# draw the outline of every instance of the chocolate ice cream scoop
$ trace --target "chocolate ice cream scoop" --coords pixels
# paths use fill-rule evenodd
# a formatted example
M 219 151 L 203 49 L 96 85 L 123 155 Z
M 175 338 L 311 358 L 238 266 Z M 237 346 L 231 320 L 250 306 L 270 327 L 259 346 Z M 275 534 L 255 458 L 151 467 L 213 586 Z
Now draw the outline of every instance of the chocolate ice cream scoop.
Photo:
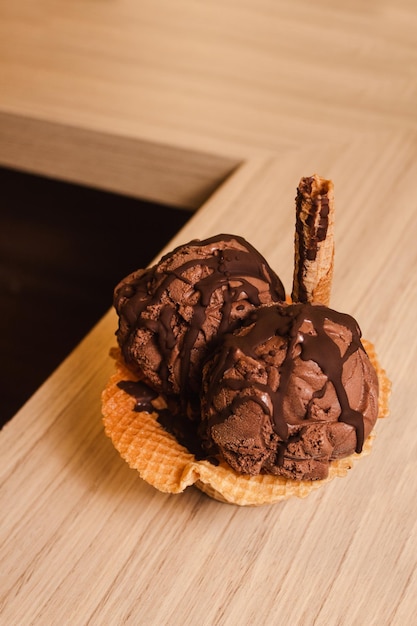
M 360 330 L 354 318 L 323 306 L 297 303 L 292 305 L 280 304 L 260 308 L 250 315 L 242 328 L 223 337 L 223 343 L 204 367 L 201 433 L 206 454 L 220 455 L 239 473 L 251 474 L 268 473 L 289 478 L 312 480 L 326 478 L 330 461 L 361 451 L 363 443 L 374 426 L 378 413 L 378 381 L 376 373 L 362 345 Z
M 114 306 L 119 316 L 118 341 L 127 364 L 140 369 L 157 391 L 170 394 L 199 393 L 201 382 L 201 363 L 214 343 L 226 332 L 233 330 L 250 311 L 261 305 L 286 300 L 282 283 L 259 252 L 240 236 L 222 234 L 205 240 L 194 240 L 177 248 L 163 257 L 158 264 L 148 269 L 138 271 L 125 278 L 116 288 L 114 294 Z

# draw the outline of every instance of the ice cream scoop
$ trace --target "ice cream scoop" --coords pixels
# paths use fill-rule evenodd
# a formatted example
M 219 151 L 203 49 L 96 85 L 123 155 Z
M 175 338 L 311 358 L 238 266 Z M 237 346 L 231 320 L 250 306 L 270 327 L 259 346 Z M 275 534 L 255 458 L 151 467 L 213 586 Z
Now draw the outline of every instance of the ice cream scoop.
M 236 472 L 253 475 L 267 473 L 300 480 L 321 479 L 327 477 L 330 461 L 360 451 L 378 416 L 378 377 L 361 343 L 361 331 L 352 317 L 320 305 L 298 303 L 289 305 L 279 304 L 260 308 L 250 315 L 242 328 L 224 337 L 222 344 L 205 366 L 203 380 L 201 435 L 206 454 L 221 455 Z
M 128 365 L 141 371 L 157 391 L 168 394 L 180 394 L 184 397 L 192 393 L 199 394 L 201 382 L 201 365 L 208 352 L 224 333 L 233 330 L 253 310 L 261 305 L 285 300 L 285 292 L 281 281 L 260 253 L 244 239 L 235 235 L 222 234 L 203 240 L 194 240 L 178 247 L 166 255 L 153 267 L 132 273 L 119 283 L 114 292 L 114 305 L 119 317 L 119 325 L 116 335 L 125 360 Z

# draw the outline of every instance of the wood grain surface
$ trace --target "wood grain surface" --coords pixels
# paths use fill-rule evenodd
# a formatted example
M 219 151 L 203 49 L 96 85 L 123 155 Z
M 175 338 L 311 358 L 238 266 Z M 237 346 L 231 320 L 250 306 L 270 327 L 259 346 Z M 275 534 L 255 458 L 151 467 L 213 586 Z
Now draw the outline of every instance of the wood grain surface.
M 393 382 L 390 417 L 378 425 L 374 450 L 347 475 L 304 499 L 253 509 L 220 504 L 191 487 L 180 496 L 168 496 L 151 489 L 122 460 L 103 433 L 99 396 L 114 366 L 108 356 L 118 321 L 111 310 L 0 433 L 0 623 L 9 626 L 56 624 L 81 625 L 293 625 L 402 626 L 414 623 L 417 606 L 417 431 L 415 427 L 416 351 L 417 181 L 417 9 L 412 0 L 336 0 L 234 0 L 214 1 L 122 0 L 115 2 L 0 0 L 0 164 L 170 204 L 199 209 L 168 246 L 222 232 L 244 235 L 268 258 L 290 292 L 293 266 L 294 196 L 299 177 L 316 173 L 334 180 L 336 201 L 336 262 L 331 305 L 356 317 Z
M 417 383 L 414 361 L 417 343 L 413 329 L 416 306 L 416 250 L 417 200 L 413 194 L 416 175 L 415 155 L 417 136 L 395 136 L 296 150 L 282 158 L 258 158 L 243 165 L 192 218 L 168 246 L 223 231 L 244 235 L 266 255 L 289 289 L 293 267 L 294 195 L 299 176 L 317 171 L 334 179 L 336 200 L 336 261 L 332 306 L 356 316 L 367 339 L 375 343 L 381 361 L 393 381 L 390 417 L 379 424 L 372 454 L 360 461 L 345 479 L 338 479 L 304 499 L 258 508 L 244 508 L 218 503 L 191 487 L 178 496 L 163 495 L 149 486 L 121 459 L 103 433 L 100 411 L 100 393 L 114 365 L 107 355 L 114 342 L 116 316 L 111 310 L 1 433 L 1 624 L 390 624 L 411 624 L 415 615 L 417 591 L 417 495 L 415 486 L 417 431 L 412 425 L 415 411 L 412 395 Z
M 214 185 L 239 162 L 260 153 L 280 153 L 288 146 L 320 143 L 324 140 L 344 140 L 383 130 L 417 129 L 417 10 L 413 0 L 315 0 L 175 0 L 62 1 L 0 0 L 0 163 L 180 206 L 200 206 Z

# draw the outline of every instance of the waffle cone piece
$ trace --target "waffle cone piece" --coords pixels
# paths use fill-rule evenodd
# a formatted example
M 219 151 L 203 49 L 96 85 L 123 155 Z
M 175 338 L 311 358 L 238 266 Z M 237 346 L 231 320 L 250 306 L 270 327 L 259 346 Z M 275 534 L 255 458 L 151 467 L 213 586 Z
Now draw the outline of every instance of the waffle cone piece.
M 334 191 L 332 182 L 315 174 L 310 177 L 305 177 L 301 179 L 297 189 L 296 204 L 295 254 L 292 302 L 318 303 L 329 307 L 334 263 Z
M 118 385 L 123 381 L 137 381 L 139 376 L 126 367 L 119 350 L 115 348 L 112 352 L 115 363 L 115 370 L 102 394 L 102 409 L 105 432 L 118 452 L 131 468 L 137 470 L 143 479 L 161 492 L 176 494 L 183 492 L 188 486 L 194 485 L 209 496 L 220 501 L 242 506 L 256 506 L 283 501 L 295 496 L 303 498 L 335 478 L 345 476 L 357 460 L 370 452 L 374 436 L 374 430 L 365 442 L 361 453 L 352 455 L 330 462 L 328 475 L 325 479 L 312 481 L 288 479 L 267 474 L 252 476 L 236 473 L 224 460 L 215 465 L 207 460 L 199 460 L 158 422 L 159 411 L 167 409 L 166 400 L 160 395 L 152 400 L 153 411 L 137 411 L 136 400 Z M 329 305 L 334 258 L 333 224 L 334 220 L 333 183 L 315 175 L 301 180 L 297 190 L 294 277 L 292 295 L 288 302 L 305 302 Z M 373 345 L 363 339 L 363 345 L 377 373 L 379 386 L 378 419 L 388 416 L 388 402 L 391 386 L 390 382 L 379 363 Z
M 153 402 L 155 409 L 153 413 L 142 411 L 138 413 L 135 409 L 136 400 L 117 385 L 122 381 L 137 381 L 138 377 L 127 368 L 118 349 L 114 349 L 111 354 L 115 360 L 115 370 L 102 394 L 102 408 L 105 431 L 116 449 L 131 468 L 137 470 L 142 478 L 151 485 L 162 492 L 176 494 L 183 492 L 189 486 L 194 485 L 214 499 L 224 502 L 244 506 L 255 506 L 283 501 L 294 496 L 305 497 L 334 478 L 345 476 L 356 460 L 370 452 L 374 435 L 368 438 L 361 453 L 331 462 L 328 476 L 325 480 L 309 481 L 298 481 L 265 474 L 254 476 L 238 474 L 224 462 L 215 465 L 206 460 L 198 460 L 158 423 L 158 411 L 166 406 L 163 396 L 158 396 Z M 378 374 L 380 391 L 379 400 L 379 419 L 388 415 L 388 400 L 390 384 L 383 369 L 379 365 L 373 346 L 368 342 L 363 342 L 369 356 Z

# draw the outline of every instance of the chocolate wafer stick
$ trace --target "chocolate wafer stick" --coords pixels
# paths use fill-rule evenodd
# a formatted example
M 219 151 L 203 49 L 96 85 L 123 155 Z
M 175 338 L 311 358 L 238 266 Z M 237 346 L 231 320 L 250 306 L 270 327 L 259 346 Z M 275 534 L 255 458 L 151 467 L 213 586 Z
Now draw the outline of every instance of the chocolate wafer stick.
M 293 302 L 301 302 L 318 303 L 328 306 L 330 301 L 331 286 L 334 261 L 334 240 L 333 235 L 334 211 L 333 182 L 315 175 L 301 179 L 297 189 L 296 204 L 295 257 L 292 297 Z

